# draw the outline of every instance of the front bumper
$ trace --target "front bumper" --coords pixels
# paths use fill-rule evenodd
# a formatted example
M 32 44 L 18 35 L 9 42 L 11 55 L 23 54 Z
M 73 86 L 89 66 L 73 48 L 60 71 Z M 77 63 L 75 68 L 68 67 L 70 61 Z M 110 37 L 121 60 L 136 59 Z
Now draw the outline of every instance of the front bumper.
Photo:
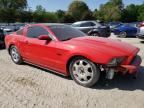
M 135 57 L 129 65 L 122 65 L 116 69 L 119 71 L 125 73 L 133 74 L 137 74 L 139 71 L 140 65 L 142 61 L 141 57 L 137 55 L 136 57 L 135 55 Z

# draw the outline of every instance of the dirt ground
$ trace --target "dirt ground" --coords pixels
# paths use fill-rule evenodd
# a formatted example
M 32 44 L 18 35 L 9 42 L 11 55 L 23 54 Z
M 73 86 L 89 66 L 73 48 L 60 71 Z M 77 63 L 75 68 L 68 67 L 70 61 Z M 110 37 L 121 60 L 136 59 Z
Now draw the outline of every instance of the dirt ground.
M 140 48 L 141 49 L 140 53 L 139 53 L 143 60 L 141 67 L 141 71 L 137 80 L 135 80 L 128 76 L 117 76 L 113 79 L 108 87 L 104 86 L 100 84 L 95 85 L 95 87 L 91 88 L 86 88 L 78 85 L 72 80 L 71 79 L 60 76 L 48 71 L 37 68 L 27 64 L 21 65 L 15 65 L 11 60 L 6 50 L 0 50 L 0 108 L 144 108 L 144 41 L 134 38 L 125 38 L 127 39 L 116 38 L 115 36 L 111 36 L 110 38 L 119 39 L 126 42 L 130 43 Z

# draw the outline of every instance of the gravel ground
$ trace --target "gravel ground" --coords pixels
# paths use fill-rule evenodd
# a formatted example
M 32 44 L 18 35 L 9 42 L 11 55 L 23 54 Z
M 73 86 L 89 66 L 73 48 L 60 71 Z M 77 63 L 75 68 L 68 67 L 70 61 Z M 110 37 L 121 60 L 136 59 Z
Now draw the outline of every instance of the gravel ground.
M 97 84 L 95 87 L 91 88 L 86 88 L 78 85 L 72 80 L 55 74 L 26 64 L 22 65 L 15 65 L 11 60 L 6 50 L 0 50 L 0 108 L 144 108 L 144 42 L 138 39 L 134 38 L 129 38 L 123 39 L 119 38 L 120 40 L 125 41 L 134 45 L 140 48 L 141 50 L 139 54 L 140 54 L 143 60 L 141 67 L 141 71 L 137 80 L 135 80 L 128 76 L 116 76 L 112 81 L 108 87 L 102 86 L 101 84 Z M 113 36 L 110 38 L 119 39 L 114 36 Z

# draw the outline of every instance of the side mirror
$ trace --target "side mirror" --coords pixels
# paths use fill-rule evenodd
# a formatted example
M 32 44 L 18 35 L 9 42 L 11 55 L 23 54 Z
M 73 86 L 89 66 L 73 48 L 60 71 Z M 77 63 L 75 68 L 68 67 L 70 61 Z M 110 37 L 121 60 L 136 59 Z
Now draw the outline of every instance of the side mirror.
M 47 35 L 41 35 L 37 38 L 40 40 L 44 40 L 51 41 L 51 38 Z

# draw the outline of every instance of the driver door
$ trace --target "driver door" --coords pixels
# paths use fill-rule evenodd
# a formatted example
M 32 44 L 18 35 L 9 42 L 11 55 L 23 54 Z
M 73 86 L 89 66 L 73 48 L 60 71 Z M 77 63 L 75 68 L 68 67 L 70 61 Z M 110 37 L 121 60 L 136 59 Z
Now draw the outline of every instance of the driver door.
M 24 54 L 24 58 L 28 61 L 35 64 L 45 67 L 51 68 L 53 69 L 55 65 L 56 55 L 56 46 L 55 48 L 56 44 L 55 41 L 51 40 L 52 41 L 47 42 L 47 40 L 40 40 L 37 38 L 41 35 L 49 35 L 49 33 L 47 29 L 43 27 L 39 26 L 31 26 L 33 27 L 28 27 L 26 34 L 26 38 L 24 40 L 23 46 Z

